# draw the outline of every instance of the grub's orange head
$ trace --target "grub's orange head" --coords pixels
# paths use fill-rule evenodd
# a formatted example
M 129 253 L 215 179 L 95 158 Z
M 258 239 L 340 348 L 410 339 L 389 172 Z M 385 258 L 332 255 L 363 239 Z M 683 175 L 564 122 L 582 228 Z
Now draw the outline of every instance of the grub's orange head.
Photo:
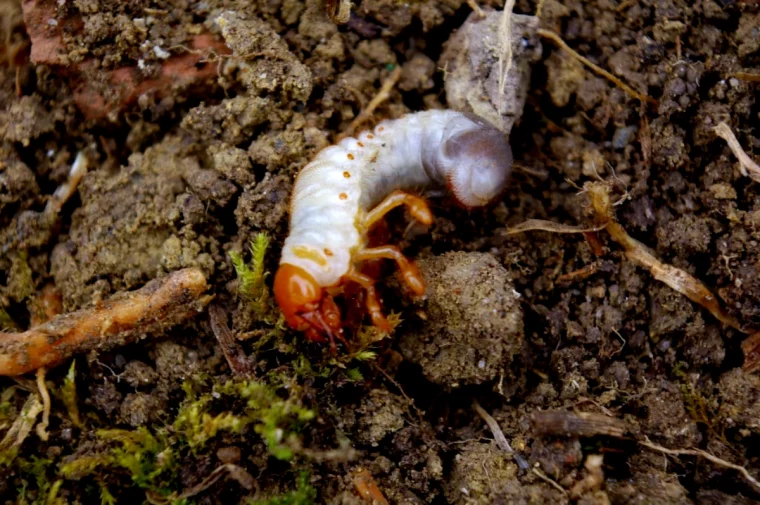
M 323 288 L 319 286 L 314 278 L 302 268 L 294 265 L 285 263 L 280 265 L 274 280 L 274 293 L 276 301 L 283 313 L 288 324 L 294 329 L 305 330 L 309 324 L 299 315 L 312 312 L 318 309 L 324 294 Z

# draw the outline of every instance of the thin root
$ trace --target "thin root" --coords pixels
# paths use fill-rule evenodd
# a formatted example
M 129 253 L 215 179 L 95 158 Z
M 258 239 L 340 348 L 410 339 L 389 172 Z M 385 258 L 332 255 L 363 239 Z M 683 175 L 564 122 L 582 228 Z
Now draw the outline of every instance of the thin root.
M 369 471 L 363 468 L 359 468 L 353 475 L 352 481 L 357 492 L 364 502 L 374 505 L 388 505 L 389 503 L 377 485 L 377 484 Z
M 36 378 L 37 376 L 37 385 L 43 404 L 43 416 L 41 422 L 36 427 L 36 432 L 39 438 L 43 441 L 48 441 L 48 434 L 47 429 L 49 422 L 51 407 L 51 402 L 49 392 L 46 383 L 45 384 L 46 371 L 45 367 L 42 367 L 37 370 Z
M 395 87 L 401 76 L 401 66 L 397 65 L 391 73 L 389 77 L 384 81 L 378 93 L 374 96 L 365 109 L 361 111 L 351 123 L 346 131 L 339 135 L 336 141 L 339 141 L 351 135 L 365 122 L 371 117 L 378 106 L 389 99 L 391 90 Z
M 212 297 L 203 295 L 208 288 L 204 274 L 198 268 L 188 268 L 173 273 L 161 279 L 155 280 L 138 290 L 117 295 L 94 307 L 62 315 L 22 333 L 0 333 L 0 375 L 13 376 L 23 374 L 43 367 L 50 367 L 61 363 L 74 354 L 94 350 L 102 351 L 115 348 L 150 334 L 183 322 L 201 311 L 210 301 Z
M 573 57 L 588 67 L 596 73 L 609 80 L 628 94 L 640 100 L 654 105 L 658 105 L 658 101 L 633 89 L 611 73 L 603 69 L 575 51 L 564 42 L 559 35 L 549 30 L 543 29 L 537 29 L 538 35 L 551 40 L 558 46 L 569 53 Z
M 88 158 L 81 150 L 77 155 L 71 168 L 67 179 L 65 183 L 58 187 L 48 202 L 45 209 L 45 214 L 57 215 L 63 206 L 74 193 L 79 183 L 88 170 Z
M 760 82 L 760 74 L 756 73 L 742 72 L 737 72 L 734 76 L 738 79 L 754 82 Z
M 477 16 L 481 19 L 485 17 L 485 13 L 475 0 L 467 0 L 468 5 Z
M 543 471 L 536 467 L 533 467 L 531 470 L 535 475 L 546 482 L 553 487 L 559 491 L 566 497 L 568 497 L 567 491 L 558 483 L 552 479 L 545 475 Z
M 756 182 L 760 182 L 760 166 L 753 160 L 749 157 L 741 146 L 736 137 L 730 128 L 725 122 L 721 122 L 716 126 L 714 130 L 717 135 L 725 140 L 734 154 L 739 160 L 741 172 L 743 176 L 748 176 Z
M 257 485 L 255 479 L 246 470 L 239 466 L 230 463 L 226 463 L 218 467 L 207 476 L 198 484 L 184 491 L 178 495 L 163 496 L 153 491 L 146 492 L 146 500 L 153 505 L 167 505 L 171 503 L 176 503 L 184 501 L 206 490 L 218 481 L 226 472 L 230 478 L 236 480 L 245 490 L 252 491 Z
M 758 491 L 760 491 L 760 481 L 751 476 L 746 468 L 729 462 L 702 450 L 696 449 L 669 449 L 652 443 L 647 440 L 638 442 L 644 447 L 670 455 L 677 456 L 695 456 L 702 457 L 715 464 L 736 470 Z

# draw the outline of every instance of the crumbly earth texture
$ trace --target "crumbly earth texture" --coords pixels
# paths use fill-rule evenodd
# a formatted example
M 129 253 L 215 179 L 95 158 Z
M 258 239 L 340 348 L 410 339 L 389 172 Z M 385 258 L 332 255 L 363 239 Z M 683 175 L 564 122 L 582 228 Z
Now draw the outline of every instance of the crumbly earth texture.
M 747 330 L 760 330 L 760 184 L 741 174 L 733 154 L 712 128 L 727 121 L 750 156 L 760 162 L 760 7 L 755 1 L 607 0 L 517 0 L 514 10 L 542 30 L 554 32 L 573 49 L 657 103 L 643 103 L 571 57 L 538 31 L 520 45 L 532 60 L 526 101 L 510 135 L 516 163 L 506 195 L 488 209 L 463 210 L 446 198 L 430 200 L 436 221 L 424 231 L 396 210 L 374 238 L 396 244 L 419 263 L 430 287 L 426 300 L 411 300 L 389 264 L 373 270 L 384 307 L 398 324 L 389 339 L 361 323 L 356 292 L 337 297 L 350 321 L 348 349 L 311 344 L 281 324 L 269 290 L 287 228 L 287 208 L 294 175 L 349 126 L 398 66 L 402 75 L 363 127 L 416 110 L 446 107 L 451 35 L 475 14 L 465 0 L 359 0 L 347 24 L 335 26 L 322 0 L 263 0 L 186 2 L 171 0 L 0 0 L 0 328 L 19 332 L 57 312 L 77 310 L 185 267 L 199 267 L 208 278 L 215 308 L 184 324 L 117 350 L 78 356 L 45 375 L 52 405 L 46 429 L 37 429 L 45 405 L 33 377 L 0 380 L 0 497 L 6 503 L 149 503 L 361 504 L 375 491 L 394 504 L 567 503 L 749 504 L 760 500 L 760 491 L 735 470 L 694 456 L 668 456 L 637 443 L 643 440 L 671 449 L 700 449 L 760 476 L 760 378 L 742 370 L 744 333 L 723 326 L 707 312 L 629 261 L 604 230 L 583 233 L 508 232 L 530 218 L 592 229 L 583 183 L 603 179 L 612 185 L 616 221 L 661 260 L 702 280 Z M 566 425 L 540 436 L 530 419 L 543 410 L 613 417 L 626 428 L 625 437 Z M 500 46 L 489 45 L 462 59 L 470 89 L 492 90 Z M 81 150 L 89 158 L 89 171 L 59 212 L 44 211 Z M 486 0 L 475 3 L 499 25 L 501 2 Z M 481 413 L 513 448 L 507 452 Z M 215 337 L 230 332 L 224 349 Z
M 424 376 L 433 383 L 446 387 L 455 387 L 468 384 L 480 384 L 490 381 L 512 384 L 517 380 L 510 369 L 514 356 L 521 350 L 523 338 L 523 319 L 518 294 L 514 289 L 508 273 L 495 257 L 487 253 L 452 252 L 440 256 L 421 260 L 419 266 L 426 283 L 426 292 L 421 320 L 400 337 L 398 345 L 405 359 L 420 366 Z

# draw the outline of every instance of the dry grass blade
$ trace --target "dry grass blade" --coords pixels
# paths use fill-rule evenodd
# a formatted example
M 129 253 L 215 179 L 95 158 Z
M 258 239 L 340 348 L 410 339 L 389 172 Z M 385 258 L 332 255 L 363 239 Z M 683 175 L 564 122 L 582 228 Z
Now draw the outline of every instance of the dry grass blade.
M 727 142 L 730 148 L 739 161 L 742 175 L 747 176 L 760 183 L 760 166 L 749 157 L 741 146 L 733 132 L 725 122 L 721 122 L 716 126 L 714 130 L 716 134 Z
M 642 244 L 626 234 L 626 257 L 638 265 L 647 268 L 654 278 L 666 284 L 696 303 L 701 305 L 723 323 L 740 331 L 744 331 L 738 321 L 727 313 L 721 306 L 716 296 L 701 282 L 686 272 L 673 266 L 662 263 Z M 616 229 L 615 233 L 620 239 L 622 227 L 616 223 L 612 223 L 611 229 Z M 616 239 L 620 244 L 625 246 L 622 241 Z
M 624 228 L 615 221 L 613 216 L 609 193 L 610 189 L 606 183 L 595 182 L 586 184 L 584 188 L 589 195 L 598 222 L 606 223 L 606 229 L 612 239 L 624 248 L 626 257 L 637 265 L 648 269 L 654 278 L 664 283 L 706 309 L 715 317 L 725 324 L 740 331 L 745 331 L 736 319 L 729 315 L 721 306 L 716 296 L 701 282 L 686 272 L 673 266 L 662 263 L 645 245 L 628 235 Z
M 514 451 L 511 447 L 496 420 L 486 411 L 480 405 L 477 401 L 473 401 L 473 408 L 480 417 L 484 420 L 491 431 L 498 446 L 506 452 L 513 453 Z
M 6 453 L 8 450 L 20 447 L 31 431 L 35 423 L 37 416 L 42 412 L 44 408 L 39 398 L 36 394 L 31 394 L 24 404 L 20 413 L 6 433 L 0 443 L 0 453 Z
M 502 103 L 505 92 L 505 88 L 506 80 L 513 63 L 512 30 L 512 24 L 511 20 L 512 14 L 514 8 L 515 0 L 506 0 L 504 5 L 499 27 L 500 55 L 498 62 L 499 73 L 498 78 L 499 93 L 498 98 L 498 111 L 502 112 Z
M 538 35 L 549 39 L 562 49 L 566 51 L 573 57 L 588 67 L 596 73 L 609 80 L 628 94 L 640 100 L 655 105 L 659 104 L 656 100 L 633 89 L 611 73 L 603 69 L 575 51 L 564 42 L 559 35 L 549 30 L 543 29 L 537 29 Z
M 545 220 L 535 219 L 529 219 L 505 231 L 507 235 L 512 235 L 529 231 L 545 231 L 555 233 L 568 234 L 572 234 L 592 232 L 603 230 L 606 225 L 602 225 L 594 227 L 583 227 L 572 225 L 567 225 Z
M 478 415 L 484 420 L 492 433 L 498 446 L 504 451 L 511 454 L 520 468 L 526 471 L 529 465 L 522 456 L 515 452 L 511 447 L 498 423 L 477 401 L 473 401 L 473 408 Z
M 641 445 L 650 449 L 661 452 L 665 454 L 676 456 L 693 456 L 702 457 L 718 465 L 733 469 L 737 471 L 760 493 L 760 482 L 751 475 L 745 467 L 731 463 L 715 456 L 702 450 L 696 449 L 669 449 L 652 443 L 648 441 L 639 441 Z

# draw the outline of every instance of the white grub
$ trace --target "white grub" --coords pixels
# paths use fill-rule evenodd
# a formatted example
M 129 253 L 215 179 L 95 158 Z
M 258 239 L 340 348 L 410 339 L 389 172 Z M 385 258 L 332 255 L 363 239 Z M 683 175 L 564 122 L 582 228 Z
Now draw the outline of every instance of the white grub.
M 326 287 L 338 284 L 351 267 L 353 254 L 364 247 L 365 231 L 361 223 L 364 215 L 393 191 L 445 186 L 462 205 L 469 207 L 484 206 L 502 193 L 511 169 L 512 153 L 504 135 L 491 124 L 473 115 L 449 110 L 434 110 L 406 115 L 400 119 L 381 122 L 372 132 L 366 131 L 354 138 L 345 138 L 335 145 L 322 150 L 315 159 L 303 168 L 296 181 L 291 202 L 290 233 L 284 245 L 281 263 L 298 266 L 313 276 L 319 285 Z

